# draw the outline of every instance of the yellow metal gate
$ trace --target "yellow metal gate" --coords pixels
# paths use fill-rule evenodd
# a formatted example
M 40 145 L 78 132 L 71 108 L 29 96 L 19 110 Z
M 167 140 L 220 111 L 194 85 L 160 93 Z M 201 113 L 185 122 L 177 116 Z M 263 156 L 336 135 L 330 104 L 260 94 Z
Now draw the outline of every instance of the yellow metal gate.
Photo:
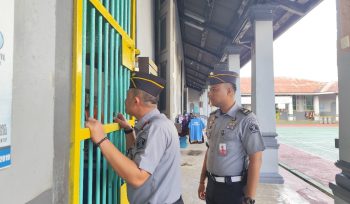
M 125 191 L 122 179 L 118 177 L 101 154 L 100 150 L 94 146 L 90 138 L 90 133 L 84 124 L 87 117 L 94 117 L 104 123 L 104 129 L 109 139 L 125 154 L 125 143 L 124 134 L 117 124 L 113 123 L 113 117 L 119 112 L 126 114 L 124 102 L 129 84 L 130 73 L 134 68 L 136 51 L 135 46 L 135 34 L 136 0 L 74 0 L 74 6 L 73 68 L 72 86 L 73 90 L 72 113 L 71 125 L 72 129 L 71 136 L 70 163 L 69 202 L 74 204 L 83 203 L 126 203 Z

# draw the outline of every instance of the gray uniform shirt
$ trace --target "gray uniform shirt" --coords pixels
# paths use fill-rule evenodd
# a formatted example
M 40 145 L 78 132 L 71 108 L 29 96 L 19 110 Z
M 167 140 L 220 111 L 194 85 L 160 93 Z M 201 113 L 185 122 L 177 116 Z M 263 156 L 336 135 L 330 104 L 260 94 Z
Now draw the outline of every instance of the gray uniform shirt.
M 147 114 L 139 121 L 135 127 L 136 137 L 135 145 L 129 150 L 128 155 L 137 165 L 141 169 L 145 170 L 151 174 L 147 181 L 143 185 L 138 188 L 135 188 L 130 185 L 127 186 L 129 203 L 133 204 L 164 203 L 173 203 L 179 199 L 181 194 L 181 187 L 180 156 L 179 141 L 176 128 L 175 128 L 174 124 L 156 109 Z
M 237 176 L 241 175 L 245 163 L 244 162 L 248 156 L 259 151 L 263 151 L 265 148 L 257 120 L 255 115 L 249 111 L 235 104 L 227 113 L 222 113 L 219 109 L 211 114 L 208 120 L 207 129 L 208 142 L 209 146 L 207 156 L 207 164 L 206 162 L 207 170 L 211 173 L 220 176 Z

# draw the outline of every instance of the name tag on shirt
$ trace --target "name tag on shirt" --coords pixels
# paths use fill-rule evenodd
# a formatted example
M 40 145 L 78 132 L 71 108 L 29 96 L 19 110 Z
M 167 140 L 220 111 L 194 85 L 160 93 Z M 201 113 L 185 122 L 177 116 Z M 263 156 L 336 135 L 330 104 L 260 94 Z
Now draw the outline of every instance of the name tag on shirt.
M 219 154 L 222 156 L 226 156 L 227 154 L 227 148 L 225 143 L 220 143 L 219 146 Z

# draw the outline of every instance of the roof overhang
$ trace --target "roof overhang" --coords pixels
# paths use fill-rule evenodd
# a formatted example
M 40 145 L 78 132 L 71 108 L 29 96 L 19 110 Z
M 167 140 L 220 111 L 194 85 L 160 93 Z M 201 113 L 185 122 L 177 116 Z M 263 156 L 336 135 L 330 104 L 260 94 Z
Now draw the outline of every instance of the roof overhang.
M 231 45 L 240 47 L 240 59 L 242 68 L 251 58 L 251 44 L 254 36 L 252 27 L 251 18 L 254 14 L 253 7 L 266 6 L 273 8 L 273 25 L 274 39 L 276 39 L 297 22 L 323 0 L 205 0 L 178 0 L 179 13 L 185 60 L 185 70 L 190 69 L 200 73 L 200 75 L 207 75 L 213 68 L 215 64 L 227 61 L 227 56 L 224 49 L 228 46 Z M 205 83 L 197 83 L 191 76 L 195 73 L 186 71 L 186 83 L 188 87 L 200 90 L 206 86 Z

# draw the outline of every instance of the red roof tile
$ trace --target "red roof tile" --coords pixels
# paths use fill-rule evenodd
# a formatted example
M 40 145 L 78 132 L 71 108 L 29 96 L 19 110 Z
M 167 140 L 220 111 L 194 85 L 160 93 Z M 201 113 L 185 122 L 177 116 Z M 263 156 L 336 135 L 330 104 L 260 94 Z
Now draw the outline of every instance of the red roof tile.
M 338 93 L 338 83 L 336 82 L 322 82 L 309 80 L 292 78 L 284 77 L 276 77 L 275 80 L 275 94 L 278 95 L 291 94 L 289 95 L 300 94 L 308 94 L 327 93 L 331 92 L 332 93 Z M 250 95 L 251 93 L 251 78 L 241 78 L 240 80 L 241 90 L 241 94 L 246 95 Z

